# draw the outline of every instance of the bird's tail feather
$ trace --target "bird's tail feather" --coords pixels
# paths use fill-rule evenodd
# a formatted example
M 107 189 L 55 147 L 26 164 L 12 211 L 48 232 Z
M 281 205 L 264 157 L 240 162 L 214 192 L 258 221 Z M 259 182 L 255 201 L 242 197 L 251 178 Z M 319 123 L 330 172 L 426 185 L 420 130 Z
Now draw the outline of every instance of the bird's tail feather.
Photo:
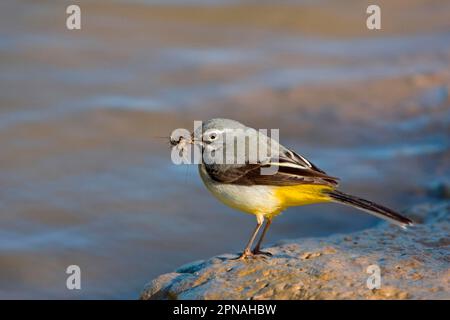
M 413 223 L 411 220 L 388 208 L 370 201 L 335 190 L 325 192 L 331 197 L 332 201 L 343 204 L 352 206 L 356 208 L 367 212 L 373 215 L 388 221 L 399 226 L 403 228 L 413 225 Z

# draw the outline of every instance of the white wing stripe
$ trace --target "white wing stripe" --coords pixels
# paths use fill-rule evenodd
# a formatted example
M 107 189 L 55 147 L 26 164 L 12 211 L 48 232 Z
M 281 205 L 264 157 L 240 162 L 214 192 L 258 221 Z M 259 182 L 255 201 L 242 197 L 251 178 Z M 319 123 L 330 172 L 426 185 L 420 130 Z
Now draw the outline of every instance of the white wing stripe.
M 298 164 L 290 163 L 285 163 L 273 162 L 268 163 L 271 165 L 275 165 L 279 166 L 288 167 L 304 169 L 309 169 L 309 167 L 302 166 Z
M 306 159 L 302 156 L 300 155 L 297 156 L 300 157 L 304 162 L 308 164 L 309 167 L 312 167 L 311 163 Z

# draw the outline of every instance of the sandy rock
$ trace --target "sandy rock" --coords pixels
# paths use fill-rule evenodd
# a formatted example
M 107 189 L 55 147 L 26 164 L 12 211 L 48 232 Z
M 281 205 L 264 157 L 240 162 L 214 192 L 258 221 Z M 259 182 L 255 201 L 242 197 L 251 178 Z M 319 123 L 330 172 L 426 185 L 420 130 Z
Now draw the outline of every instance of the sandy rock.
M 406 214 L 421 223 L 405 231 L 396 227 L 382 223 L 375 228 L 347 235 L 337 235 L 325 238 L 285 240 L 265 249 L 273 254 L 271 258 L 260 257 L 242 261 L 230 260 L 234 255 L 229 254 L 214 257 L 208 260 L 194 262 L 180 267 L 175 272 L 159 276 L 147 285 L 141 295 L 141 299 L 450 299 L 450 235 L 450 201 L 433 205 L 425 204 L 414 207 Z M 380 289 L 369 289 L 367 283 L 369 276 L 368 267 L 374 265 L 380 268 L 381 284 Z

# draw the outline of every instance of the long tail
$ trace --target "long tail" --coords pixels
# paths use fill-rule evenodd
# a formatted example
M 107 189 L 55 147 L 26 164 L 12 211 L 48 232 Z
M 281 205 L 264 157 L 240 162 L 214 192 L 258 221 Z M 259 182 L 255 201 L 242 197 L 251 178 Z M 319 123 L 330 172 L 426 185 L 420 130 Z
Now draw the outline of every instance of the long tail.
M 341 192 L 336 190 L 331 191 L 326 192 L 332 199 L 332 201 L 343 204 L 349 205 L 361 210 L 365 211 L 373 215 L 386 220 L 403 228 L 413 225 L 413 223 L 411 220 L 388 208 L 383 206 L 361 198 L 347 194 Z

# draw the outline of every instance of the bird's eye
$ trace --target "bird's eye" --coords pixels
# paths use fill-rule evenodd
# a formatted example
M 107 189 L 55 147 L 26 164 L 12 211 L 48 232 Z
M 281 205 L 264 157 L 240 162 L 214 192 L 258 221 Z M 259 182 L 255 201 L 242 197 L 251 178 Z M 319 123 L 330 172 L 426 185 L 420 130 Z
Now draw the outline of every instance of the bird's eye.
M 221 137 L 219 136 L 220 132 L 213 130 L 209 132 L 206 132 L 203 136 L 203 141 L 206 143 L 213 143 L 211 142 L 216 141 Z

